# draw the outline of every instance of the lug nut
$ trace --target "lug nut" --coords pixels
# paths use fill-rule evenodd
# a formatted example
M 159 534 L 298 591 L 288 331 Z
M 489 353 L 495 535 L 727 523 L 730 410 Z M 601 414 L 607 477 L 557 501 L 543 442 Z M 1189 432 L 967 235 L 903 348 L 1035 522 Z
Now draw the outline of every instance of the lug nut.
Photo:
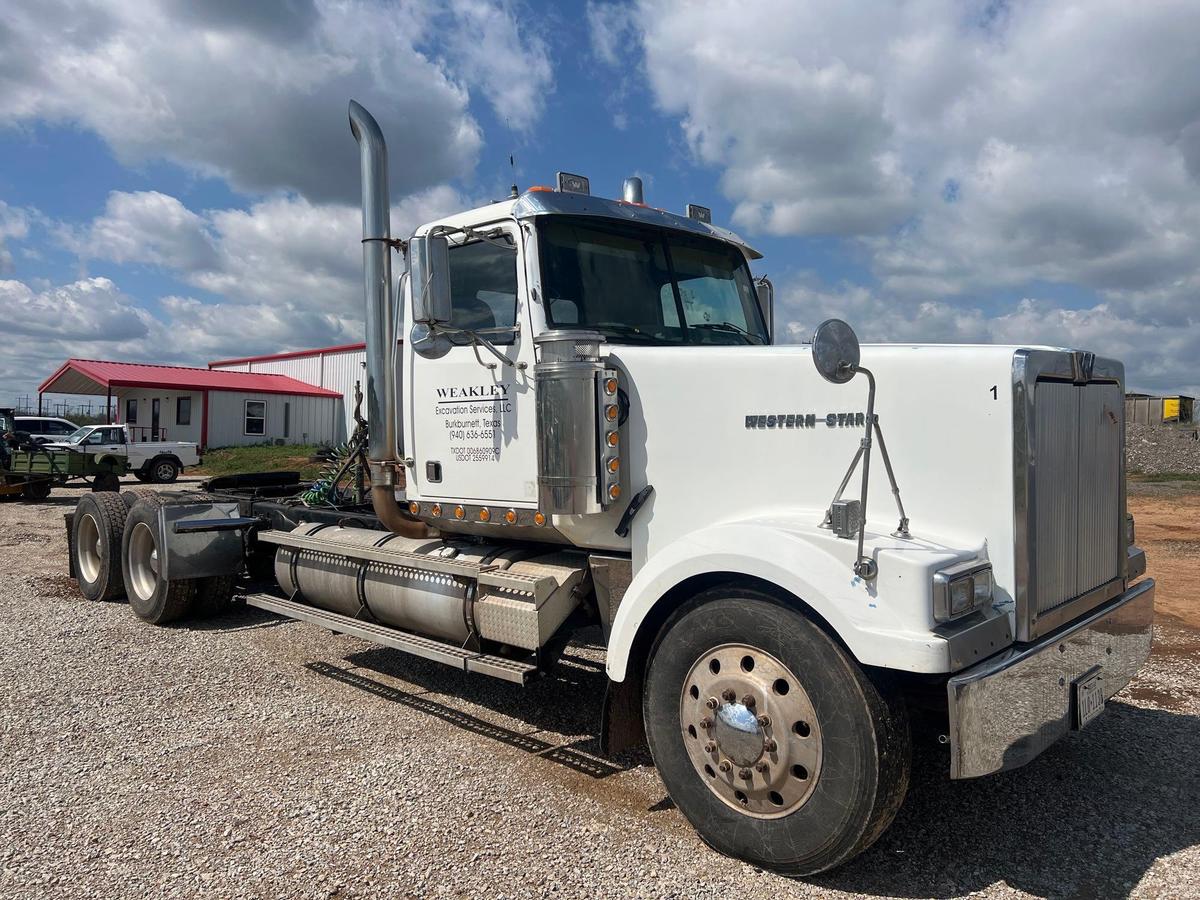
M 764 714 L 757 717 L 757 721 L 758 725 L 764 728 L 771 726 L 771 720 L 769 716 Z
M 717 744 L 713 741 L 707 741 L 703 748 L 705 752 L 710 754 L 715 752 L 717 748 Z
M 752 776 L 751 770 L 747 768 L 742 768 L 739 773 L 740 777 L 744 780 L 751 780 Z
M 701 728 L 706 730 L 710 728 L 713 724 L 711 718 L 706 717 L 701 720 L 699 724 Z
M 733 703 L 736 698 L 736 693 L 731 689 L 726 689 L 722 694 L 723 699 L 727 702 Z
M 720 771 L 725 773 L 729 772 L 733 768 L 731 763 L 728 759 L 724 759 L 719 762 L 718 767 Z
M 768 768 L 768 764 L 764 761 L 760 761 L 754 765 L 755 770 L 761 773 L 765 773 Z
M 776 752 L 777 746 L 776 741 L 772 739 L 768 739 L 763 743 L 764 751 L 768 753 L 772 753 Z
M 747 694 L 742 699 L 742 704 L 748 708 L 753 709 L 756 704 L 756 700 L 754 696 Z
M 715 710 L 719 706 L 719 702 L 716 697 L 711 697 L 706 700 L 706 704 L 707 708 Z

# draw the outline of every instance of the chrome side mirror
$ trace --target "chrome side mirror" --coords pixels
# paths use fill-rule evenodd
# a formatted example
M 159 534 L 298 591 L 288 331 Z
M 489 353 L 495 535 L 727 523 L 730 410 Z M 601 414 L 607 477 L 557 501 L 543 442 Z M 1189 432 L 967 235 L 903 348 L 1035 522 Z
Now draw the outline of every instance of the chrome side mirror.
M 839 319 L 830 319 L 821 323 L 815 331 L 812 342 L 812 360 L 819 374 L 826 380 L 836 384 L 844 384 L 850 381 L 860 368 L 860 347 L 856 334 L 849 324 Z
M 765 320 L 769 340 L 774 344 L 774 295 L 773 284 L 765 275 L 753 281 L 760 309 Z
M 409 271 L 413 302 L 413 323 L 430 325 L 447 324 L 451 321 L 451 295 L 449 277 L 449 240 L 442 234 L 427 235 L 413 238 L 409 245 Z

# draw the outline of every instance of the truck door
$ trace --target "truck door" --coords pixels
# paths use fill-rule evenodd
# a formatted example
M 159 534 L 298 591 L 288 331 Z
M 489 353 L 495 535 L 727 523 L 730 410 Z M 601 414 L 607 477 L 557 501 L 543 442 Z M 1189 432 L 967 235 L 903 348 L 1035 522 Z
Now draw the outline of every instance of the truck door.
M 436 359 L 414 352 L 410 342 L 405 343 L 404 413 L 406 454 L 415 461 L 408 473 L 408 497 L 416 499 L 494 503 L 531 508 L 536 506 L 536 415 L 533 392 L 533 344 L 530 336 L 524 258 L 516 225 L 509 223 L 495 240 L 452 240 L 449 257 L 453 328 L 470 330 L 517 326 L 512 332 L 488 338 L 511 364 L 503 364 L 485 348 L 473 346 L 466 335 L 455 335 L 448 350 Z

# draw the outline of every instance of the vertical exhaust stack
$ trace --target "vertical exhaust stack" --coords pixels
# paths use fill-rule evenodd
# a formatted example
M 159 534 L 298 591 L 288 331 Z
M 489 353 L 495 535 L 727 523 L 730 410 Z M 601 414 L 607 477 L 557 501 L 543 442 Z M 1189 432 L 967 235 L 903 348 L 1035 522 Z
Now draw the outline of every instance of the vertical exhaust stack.
M 427 535 L 425 527 L 405 516 L 395 498 L 397 462 L 397 404 L 393 355 L 397 340 L 395 332 L 395 302 L 392 291 L 390 217 L 386 143 L 378 123 L 364 107 L 352 100 L 349 105 L 350 128 L 359 146 L 362 193 L 363 269 L 365 294 L 366 390 L 372 504 L 376 514 L 388 529 L 413 538 Z
M 644 204 L 642 179 L 636 176 L 632 176 L 625 179 L 623 185 L 623 200 L 628 203 L 635 204 Z

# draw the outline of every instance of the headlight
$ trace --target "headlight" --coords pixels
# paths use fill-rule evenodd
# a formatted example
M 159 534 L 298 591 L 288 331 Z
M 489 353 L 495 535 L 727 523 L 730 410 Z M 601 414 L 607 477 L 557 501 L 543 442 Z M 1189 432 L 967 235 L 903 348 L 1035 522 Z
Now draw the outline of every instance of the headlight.
M 939 622 L 950 621 L 992 604 L 994 589 L 994 582 L 990 563 L 971 560 L 935 573 L 933 588 L 934 618 Z

